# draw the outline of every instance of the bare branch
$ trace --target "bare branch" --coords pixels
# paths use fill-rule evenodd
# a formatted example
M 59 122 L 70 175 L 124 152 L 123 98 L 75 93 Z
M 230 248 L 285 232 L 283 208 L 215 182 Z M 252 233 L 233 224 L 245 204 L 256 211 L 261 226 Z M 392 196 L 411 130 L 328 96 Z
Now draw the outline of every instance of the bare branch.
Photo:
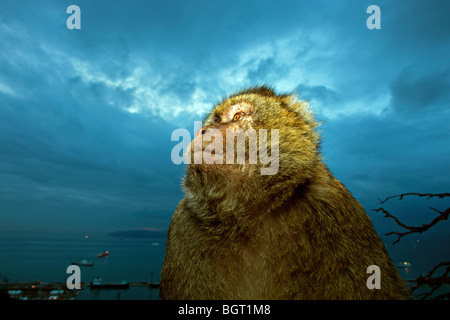
M 422 233 L 438 223 L 440 221 L 447 220 L 450 213 L 450 208 L 448 208 L 444 211 L 440 211 L 434 208 L 430 207 L 430 209 L 440 214 L 434 219 L 430 223 L 419 226 L 408 226 L 403 223 L 396 217 L 391 214 L 384 208 L 381 207 L 377 209 L 373 209 L 371 211 L 382 212 L 386 218 L 391 218 L 401 227 L 409 231 L 401 232 L 394 232 L 386 233 L 386 235 L 397 235 L 398 237 L 396 241 L 392 244 L 394 245 L 399 242 L 401 238 L 409 234 L 418 233 Z M 404 193 L 404 194 L 393 196 L 388 197 L 383 200 L 378 200 L 381 204 L 393 198 L 399 198 L 399 200 L 402 200 L 404 196 L 408 196 L 412 195 L 422 197 L 428 197 L 428 199 L 435 197 L 442 198 L 450 196 L 450 193 L 431 194 L 431 193 L 424 194 L 418 193 Z
M 385 209 L 380 207 L 381 208 L 376 209 L 372 209 L 372 211 L 379 212 L 379 211 L 383 212 L 385 217 L 387 218 L 391 218 L 395 220 L 398 225 L 406 229 L 410 229 L 409 230 L 416 228 L 414 227 L 408 226 L 404 224 L 396 217 L 392 215 Z
M 450 299 L 450 293 L 447 292 L 433 296 L 434 293 L 445 284 L 450 284 L 450 261 L 446 262 L 442 262 L 436 266 L 425 276 L 420 276 L 415 280 L 410 280 L 407 282 L 416 282 L 415 286 L 411 288 L 411 293 L 412 293 L 422 286 L 427 286 L 431 288 L 428 292 L 420 294 L 421 299 L 433 299 L 437 300 Z M 393 219 L 398 225 L 407 230 L 403 232 L 390 232 L 385 235 L 398 235 L 397 240 L 392 244 L 395 245 L 404 236 L 415 233 L 423 233 L 441 221 L 448 220 L 450 213 L 450 208 L 447 208 L 444 212 L 431 207 L 429 208 L 439 214 L 438 216 L 429 223 L 421 226 L 409 226 L 401 222 L 398 218 L 391 214 L 384 208 L 381 207 L 377 209 L 372 209 L 372 211 L 380 212 L 384 213 L 384 217 Z M 411 196 L 426 197 L 429 199 L 435 197 L 439 198 L 450 197 L 450 193 L 431 194 L 431 193 L 424 194 L 418 193 L 406 193 L 388 197 L 383 200 L 379 200 L 380 205 L 391 199 L 396 198 L 401 200 L 406 196 Z M 446 266 L 446 268 L 442 275 L 436 277 L 432 277 L 438 269 Z
M 396 217 L 389 213 L 386 209 L 382 208 L 378 208 L 371 211 L 382 212 L 386 218 L 390 218 L 394 219 L 397 224 L 402 227 L 409 231 L 403 232 L 390 232 L 385 235 L 392 235 L 394 234 L 398 236 L 397 240 L 392 244 L 394 245 L 404 236 L 415 233 L 422 233 L 438 223 L 440 221 L 447 220 L 449 216 L 450 212 L 450 207 L 444 211 L 440 211 L 433 208 L 429 208 L 439 213 L 440 215 L 427 224 L 423 224 L 422 226 L 408 226 L 403 223 Z
M 446 197 L 450 197 L 450 193 L 442 193 L 438 194 L 424 193 L 426 194 L 418 193 L 403 193 L 405 194 L 396 195 L 388 197 L 383 200 L 379 200 L 379 203 L 382 204 L 389 200 L 389 199 L 398 198 L 401 200 L 406 196 L 409 196 L 428 197 L 428 200 L 429 199 L 433 197 L 443 198 Z
M 435 291 L 439 289 L 442 285 L 450 283 L 450 279 L 449 275 L 450 269 L 450 261 L 442 262 L 438 265 L 433 268 L 428 274 L 424 276 L 420 276 L 415 280 L 410 282 L 416 282 L 415 286 L 411 288 L 411 292 L 413 292 L 422 286 L 427 285 L 432 289 L 430 291 L 421 295 L 421 299 L 426 299 L 431 297 Z M 433 274 L 440 268 L 447 265 L 445 272 L 440 276 L 432 278 Z M 449 297 L 450 293 L 445 293 L 432 298 L 437 300 L 440 299 L 445 299 Z

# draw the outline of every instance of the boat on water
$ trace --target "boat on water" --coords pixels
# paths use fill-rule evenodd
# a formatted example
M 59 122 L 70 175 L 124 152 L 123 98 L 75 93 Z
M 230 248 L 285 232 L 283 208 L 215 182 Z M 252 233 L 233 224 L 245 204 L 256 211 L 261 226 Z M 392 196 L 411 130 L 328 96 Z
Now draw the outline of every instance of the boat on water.
M 110 254 L 108 253 L 110 252 L 106 251 L 102 253 L 100 253 L 96 256 L 100 258 L 102 257 L 106 257 Z
M 401 262 L 397 264 L 397 267 L 403 268 L 407 268 L 412 266 L 413 265 L 409 262 L 403 261 L 405 262 Z
M 95 264 L 91 261 L 88 261 L 84 259 L 80 261 L 72 260 L 72 265 L 85 266 L 89 266 L 89 267 L 94 265 Z
M 119 283 L 103 283 L 100 278 L 95 278 L 90 284 L 90 288 L 93 289 L 129 289 L 130 285 L 130 283 L 126 281 L 123 281 Z

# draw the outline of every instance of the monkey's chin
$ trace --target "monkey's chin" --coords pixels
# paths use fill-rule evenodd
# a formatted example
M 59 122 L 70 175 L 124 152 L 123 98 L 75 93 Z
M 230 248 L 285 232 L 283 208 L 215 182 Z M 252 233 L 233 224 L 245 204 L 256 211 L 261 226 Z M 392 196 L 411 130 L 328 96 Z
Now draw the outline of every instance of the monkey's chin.
M 207 174 L 212 176 L 216 175 L 217 176 L 226 178 L 232 176 L 235 178 L 239 178 L 243 179 L 248 178 L 255 178 L 260 169 L 257 166 L 248 164 L 225 164 L 211 163 L 213 164 L 203 163 L 199 164 L 191 163 L 188 167 L 192 171 L 199 173 Z
M 190 160 L 189 165 L 194 171 L 198 172 L 202 172 L 210 174 L 217 173 L 217 175 L 233 175 L 236 177 L 254 177 L 255 173 L 259 172 L 260 166 L 256 164 L 242 163 L 226 163 L 227 156 L 222 152 L 217 150 L 213 150 L 210 152 L 204 152 L 204 150 L 194 152 L 191 148 L 190 156 Z M 247 158 L 245 162 L 249 162 Z

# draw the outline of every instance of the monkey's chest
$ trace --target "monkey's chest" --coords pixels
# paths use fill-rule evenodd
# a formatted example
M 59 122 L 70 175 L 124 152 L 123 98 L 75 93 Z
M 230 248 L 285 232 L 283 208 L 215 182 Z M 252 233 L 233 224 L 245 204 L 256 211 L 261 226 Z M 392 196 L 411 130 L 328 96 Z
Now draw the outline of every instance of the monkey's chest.
M 280 284 L 277 278 L 277 265 L 275 261 L 271 261 L 271 256 L 259 242 L 247 242 L 243 243 L 209 237 L 205 235 L 198 237 L 197 233 L 197 239 L 193 241 L 188 241 L 189 236 L 185 239 L 184 248 L 177 253 L 178 261 L 175 272 L 179 275 L 180 282 L 178 287 L 183 292 L 181 296 L 188 299 L 272 299 L 281 288 L 277 288 Z

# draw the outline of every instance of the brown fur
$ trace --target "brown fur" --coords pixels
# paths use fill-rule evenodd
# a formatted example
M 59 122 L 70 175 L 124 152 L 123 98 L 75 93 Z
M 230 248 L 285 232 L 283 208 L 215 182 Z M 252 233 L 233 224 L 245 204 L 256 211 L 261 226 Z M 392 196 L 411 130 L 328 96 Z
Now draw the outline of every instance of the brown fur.
M 251 121 L 237 123 L 244 130 L 250 128 L 279 129 L 279 169 L 276 175 L 260 175 L 260 165 L 192 164 L 188 166 L 184 184 L 185 197 L 179 204 L 173 216 L 169 231 L 166 255 L 161 276 L 160 295 L 162 299 L 404 299 L 410 297 L 409 291 L 392 263 L 362 206 L 330 172 L 321 160 L 316 122 L 306 103 L 297 101 L 294 95 L 278 95 L 266 86 L 242 91 L 230 97 L 215 107 L 205 121 L 205 128 L 215 127 L 223 132 L 236 124 L 223 118 L 233 106 L 244 105 Z M 381 289 L 367 289 L 366 282 L 369 276 L 366 272 L 368 265 L 378 265 L 381 270 Z

